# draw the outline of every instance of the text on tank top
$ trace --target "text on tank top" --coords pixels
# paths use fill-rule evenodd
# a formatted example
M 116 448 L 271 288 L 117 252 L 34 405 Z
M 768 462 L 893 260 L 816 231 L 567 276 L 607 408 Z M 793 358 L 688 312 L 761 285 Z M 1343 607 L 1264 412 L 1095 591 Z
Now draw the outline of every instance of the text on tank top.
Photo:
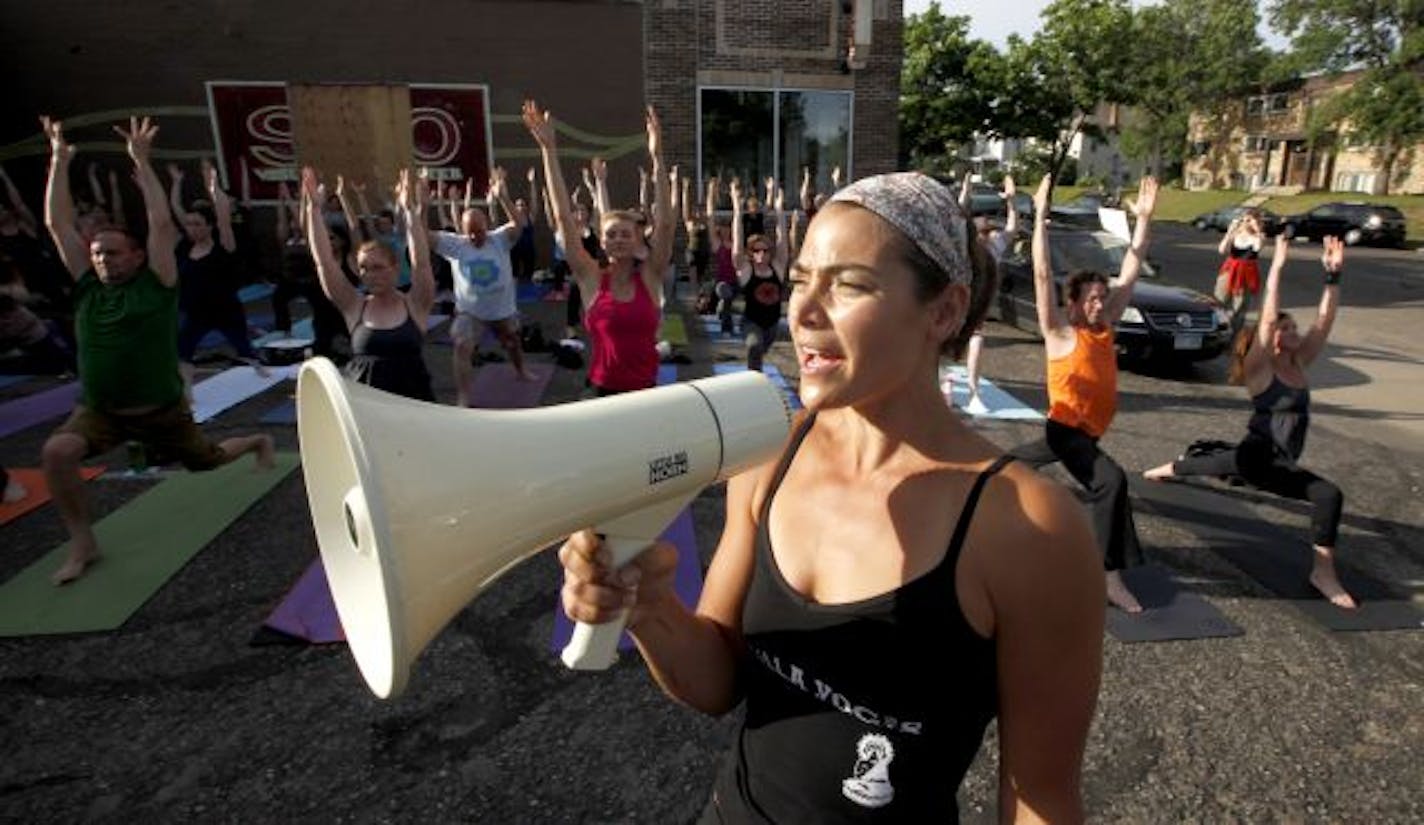
M 754 570 L 743 607 L 742 625 L 749 655 L 742 668 L 747 713 L 735 747 L 716 782 L 718 808 L 729 821 L 904 822 L 957 821 L 956 790 L 981 744 L 985 727 L 997 712 L 995 642 L 974 632 L 958 603 L 955 580 L 957 562 L 983 486 L 1010 460 L 1003 456 L 979 475 L 965 501 L 944 557 L 931 571 L 887 593 L 852 603 L 828 605 L 808 601 L 783 578 L 771 549 L 769 522 L 772 500 L 815 417 L 810 415 L 794 436 L 777 470 L 760 512 Z
M 1114 417 L 1117 403 L 1117 368 L 1114 332 L 1110 326 L 1098 331 L 1074 326 L 1076 341 L 1073 351 L 1065 357 L 1047 360 L 1047 377 L 1049 404 L 1048 418 L 1061 424 L 1080 429 L 1094 437 L 1101 437 Z

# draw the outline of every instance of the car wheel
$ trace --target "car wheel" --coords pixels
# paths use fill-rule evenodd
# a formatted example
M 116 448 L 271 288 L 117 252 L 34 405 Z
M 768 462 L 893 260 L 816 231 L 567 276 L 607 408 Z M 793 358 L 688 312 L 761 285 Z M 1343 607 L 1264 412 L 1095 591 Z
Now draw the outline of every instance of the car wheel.
M 1199 219 L 1194 222 L 1195 228 L 1203 231 L 1208 229 L 1208 223 L 1204 220 Z
M 1348 246 L 1355 246 L 1363 239 L 1363 233 L 1358 228 L 1352 228 L 1345 233 L 1343 237 L 1344 243 Z

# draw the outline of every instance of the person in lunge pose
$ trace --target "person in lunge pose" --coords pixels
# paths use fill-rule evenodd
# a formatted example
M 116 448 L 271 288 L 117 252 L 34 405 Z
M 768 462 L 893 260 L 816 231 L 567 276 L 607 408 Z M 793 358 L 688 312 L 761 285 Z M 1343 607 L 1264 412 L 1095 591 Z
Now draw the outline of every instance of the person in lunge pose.
M 743 322 L 748 369 L 760 371 L 766 353 L 775 341 L 781 316 L 784 281 L 788 260 L 784 197 L 772 179 L 767 180 L 768 191 L 778 190 L 771 196 L 775 206 L 776 238 L 774 250 L 765 234 L 754 234 L 744 240 L 741 205 L 742 193 L 740 181 L 734 178 L 730 185 L 732 201 L 732 255 L 744 303 Z
M 181 460 L 189 470 L 209 470 L 251 452 L 260 468 L 273 468 L 273 438 L 264 434 L 230 438 L 216 444 L 203 437 L 186 403 L 178 367 L 178 267 L 174 252 L 178 236 L 163 188 L 150 163 L 150 149 L 158 127 L 146 119 L 132 119 L 129 130 L 115 129 L 126 140 L 144 202 L 148 225 L 146 244 L 122 228 L 101 229 L 86 248 L 76 224 L 67 171 L 75 149 L 64 140 L 60 122 L 41 118 L 51 146 L 51 163 L 46 198 L 45 220 L 62 261 L 75 280 L 75 323 L 82 396 L 72 415 L 46 440 L 41 452 L 45 476 L 70 538 L 68 557 L 51 579 L 60 585 L 81 577 L 100 552 L 90 524 L 80 471 L 80 461 L 133 439 Z
M 1035 223 L 1032 244 L 1036 307 L 1046 350 L 1049 405 L 1044 439 L 1012 450 L 1016 456 L 1038 466 L 1059 461 L 1085 489 L 1106 572 L 1106 591 L 1109 601 L 1126 612 L 1139 612 L 1143 609 L 1121 579 L 1122 569 L 1142 562 L 1142 554 L 1133 520 L 1125 472 L 1098 444 L 1115 415 L 1117 400 L 1117 370 L 1114 326 L 1128 305 L 1149 246 L 1151 221 L 1157 195 L 1157 182 L 1151 177 L 1143 178 L 1133 210 L 1138 220 L 1117 279 L 1110 284 L 1106 273 L 1086 271 L 1071 273 L 1065 285 L 1067 308 L 1060 307 L 1054 284 L 1049 250 L 1047 220 L 1052 181 L 1045 175 L 1035 195 Z
M 815 217 L 790 275 L 789 319 L 806 407 L 781 457 L 728 481 L 724 529 L 696 611 L 683 606 L 673 588 L 677 549 L 662 542 L 621 570 L 608 569 L 593 531 L 576 533 L 560 548 L 565 612 L 578 621 L 603 623 L 629 609 L 627 626 L 656 681 L 672 698 L 707 713 L 726 713 L 745 700 L 745 717 L 701 822 L 954 822 L 959 782 L 977 752 L 988 720 L 998 716 L 1000 822 L 1081 822 L 1080 766 L 1100 676 L 1104 604 L 1102 575 L 1084 510 L 1064 488 L 1014 462 L 963 424 L 938 394 L 939 358 L 961 353 L 993 278 L 983 249 L 967 243 L 969 227 L 949 189 L 919 172 L 865 178 L 836 193 Z M 953 663 L 953 678 L 931 677 L 929 661 Z
M 357 249 L 357 265 L 365 295 L 350 284 L 335 256 L 316 206 L 317 178 L 313 169 L 303 168 L 302 177 L 309 243 L 323 290 L 344 317 L 352 343 L 352 357 L 344 369 L 349 378 L 398 395 L 435 402 L 431 381 L 423 356 L 427 322 L 434 300 L 434 281 L 426 235 L 424 199 L 429 189 L 425 180 L 412 181 L 408 170 L 401 170 L 397 197 L 408 232 L 408 244 L 412 257 L 412 285 L 408 294 L 399 290 L 399 268 L 396 251 L 382 241 L 368 240 Z
M 646 121 L 653 191 L 653 230 L 646 248 L 638 230 L 639 215 L 621 210 L 601 211 L 599 220 L 607 264 L 604 268 L 578 244 L 566 244 L 565 253 L 584 305 L 584 322 L 593 350 L 588 379 L 595 394 L 606 395 L 650 388 L 656 384 L 659 356 L 656 349 L 665 272 L 670 264 L 676 219 L 671 206 L 671 181 L 663 166 L 660 123 L 654 110 L 649 106 Z M 549 207 L 563 238 L 577 238 L 579 232 L 557 154 L 556 134 L 549 114 L 530 100 L 523 105 L 523 121 L 541 149 L 551 200 Z
M 1279 309 L 1279 281 L 1288 256 L 1289 240 L 1277 235 L 1258 327 L 1245 327 L 1238 335 L 1231 372 L 1232 383 L 1244 384 L 1253 406 L 1247 434 L 1235 450 L 1179 459 L 1144 472 L 1144 478 L 1159 481 L 1181 476 L 1204 475 L 1215 476 L 1236 475 L 1261 490 L 1312 503 L 1313 561 L 1309 582 L 1335 606 L 1350 609 L 1357 605 L 1338 580 L 1334 559 L 1343 504 L 1342 491 L 1335 485 L 1298 465 L 1308 431 L 1310 399 L 1307 369 L 1323 350 L 1336 316 L 1344 257 L 1344 242 L 1331 236 L 1324 239 L 1324 288 L 1314 322 L 1302 337 L 1294 317 Z
M 1006 206 L 1006 219 L 1002 228 L 995 227 L 988 216 L 978 216 L 973 219 L 977 240 L 983 244 L 996 264 L 1013 243 L 1018 234 L 1018 214 L 1015 203 L 1016 188 L 1012 176 L 1004 176 L 1002 196 Z M 968 344 L 965 366 L 969 397 L 964 410 L 972 415 L 984 415 L 990 411 L 979 396 L 980 363 L 983 349 L 982 324 L 976 329 Z M 960 206 L 969 212 L 971 200 L 971 183 L 967 174 L 961 187 Z

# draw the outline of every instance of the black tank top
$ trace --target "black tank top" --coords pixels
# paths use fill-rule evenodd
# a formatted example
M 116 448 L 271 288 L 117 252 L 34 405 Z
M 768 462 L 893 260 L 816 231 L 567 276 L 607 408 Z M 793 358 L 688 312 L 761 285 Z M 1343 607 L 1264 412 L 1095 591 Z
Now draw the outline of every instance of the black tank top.
M 956 789 L 979 749 L 985 728 L 997 712 L 995 642 L 977 635 L 964 617 L 955 593 L 955 566 L 984 484 L 1011 459 L 1004 455 L 975 479 L 943 559 L 933 570 L 887 593 L 854 603 L 825 605 L 809 602 L 784 581 L 771 553 L 768 522 L 772 499 L 814 418 L 810 416 L 796 435 L 776 471 L 760 515 L 755 567 L 741 616 L 749 658 L 741 665 L 747 712 L 735 746 L 721 770 L 702 822 L 852 823 L 869 822 L 957 822 Z
M 754 267 L 752 273 L 743 287 L 744 309 L 744 318 L 748 321 L 764 328 L 776 327 L 781 314 L 782 282 L 774 268 L 765 276 L 757 274 Z
M 346 366 L 346 375 L 351 379 L 388 392 L 420 400 L 434 401 L 431 379 L 423 359 L 424 335 L 411 317 L 407 304 L 405 321 L 393 328 L 383 329 L 373 328 L 364 323 L 365 302 L 359 320 L 351 331 L 351 344 L 353 356 Z
M 1263 391 L 1252 398 L 1253 412 L 1248 427 L 1250 437 L 1271 443 L 1277 456 L 1293 462 L 1298 460 L 1304 449 L 1309 422 L 1310 393 L 1308 388 L 1290 387 L 1273 374 L 1271 384 Z

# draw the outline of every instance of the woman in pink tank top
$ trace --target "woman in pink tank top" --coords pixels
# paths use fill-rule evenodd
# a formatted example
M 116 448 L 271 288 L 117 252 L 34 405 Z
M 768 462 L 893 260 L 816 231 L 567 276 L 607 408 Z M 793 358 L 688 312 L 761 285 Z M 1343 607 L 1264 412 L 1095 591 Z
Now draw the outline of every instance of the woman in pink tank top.
M 662 276 L 671 262 L 674 223 L 670 181 L 661 156 L 660 122 L 651 106 L 645 116 L 654 193 L 652 215 L 655 221 L 645 262 L 636 257 L 642 245 L 638 230 L 638 215 L 620 210 L 604 212 L 600 218 L 600 231 L 608 265 L 604 269 L 577 244 L 566 248 L 567 261 L 584 300 L 585 322 L 594 349 L 589 380 L 597 394 L 604 395 L 653 387 L 659 361 L 656 344 L 663 290 Z M 523 106 L 523 120 L 541 149 L 551 199 L 550 208 L 562 237 L 577 237 L 572 208 L 557 154 L 556 137 L 550 114 L 528 99 Z

